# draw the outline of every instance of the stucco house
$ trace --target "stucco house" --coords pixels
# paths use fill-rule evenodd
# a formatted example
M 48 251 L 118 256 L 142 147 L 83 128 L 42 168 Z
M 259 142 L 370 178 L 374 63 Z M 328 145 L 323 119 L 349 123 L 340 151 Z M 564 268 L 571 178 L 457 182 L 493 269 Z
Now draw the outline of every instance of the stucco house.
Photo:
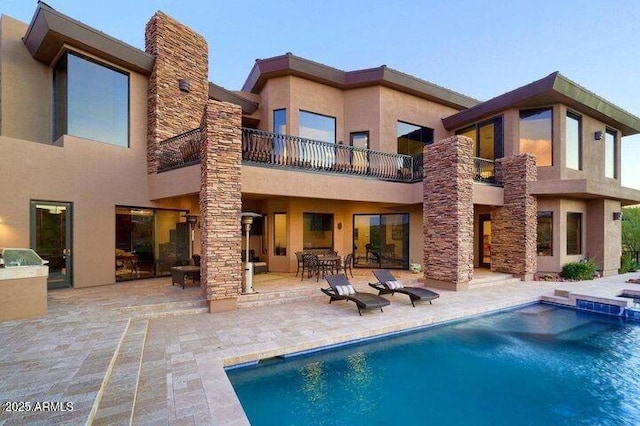
M 31 247 L 50 262 L 49 288 L 97 286 L 124 280 L 160 276 L 199 253 L 203 288 L 212 310 L 234 309 L 241 290 L 243 241 L 240 222 L 241 211 L 259 212 L 249 244 L 270 271 L 296 271 L 296 251 L 332 249 L 343 255 L 353 252 L 354 266 L 408 269 L 411 263 L 423 264 L 425 281 L 430 285 L 458 290 L 466 290 L 477 267 L 530 279 L 537 273 L 558 273 L 565 263 L 592 257 L 603 275 L 616 273 L 620 260 L 620 212 L 623 205 L 640 203 L 640 191 L 620 186 L 621 137 L 640 133 L 640 119 L 557 73 L 483 102 L 384 66 L 345 72 L 290 54 L 255 61 L 241 90 L 228 90 L 208 81 L 208 46 L 202 36 L 159 11 L 147 23 L 145 50 L 137 49 L 40 3 L 29 25 L 3 15 L 0 22 L 0 164 L 5 192 L 0 209 L 0 247 Z

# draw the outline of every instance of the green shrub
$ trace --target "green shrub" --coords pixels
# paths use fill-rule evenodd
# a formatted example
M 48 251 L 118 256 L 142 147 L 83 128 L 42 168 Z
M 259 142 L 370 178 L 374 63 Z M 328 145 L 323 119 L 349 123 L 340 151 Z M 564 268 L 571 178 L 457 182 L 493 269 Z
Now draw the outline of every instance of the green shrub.
M 638 268 L 638 264 L 634 261 L 630 253 L 623 253 L 621 257 L 621 266 L 619 270 L 619 273 L 635 272 Z
M 596 263 L 592 260 L 583 260 L 585 261 L 567 263 L 563 266 L 561 274 L 564 278 L 571 280 L 592 280 L 596 274 Z

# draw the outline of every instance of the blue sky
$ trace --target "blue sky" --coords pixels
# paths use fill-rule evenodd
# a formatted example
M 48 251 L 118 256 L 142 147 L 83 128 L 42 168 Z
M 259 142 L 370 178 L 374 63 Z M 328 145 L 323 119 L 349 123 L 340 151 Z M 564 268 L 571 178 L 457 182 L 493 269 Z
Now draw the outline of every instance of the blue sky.
M 344 70 L 374 67 L 382 64 L 478 99 L 486 100 L 559 70 L 565 76 L 635 115 L 640 117 L 640 4 L 637 0 L 617 1 L 463 1 L 449 0 L 384 2 L 380 1 L 323 1 L 167 0 L 88 2 L 84 0 L 47 0 L 48 4 L 59 11 L 138 48 L 144 49 L 144 26 L 156 10 L 161 10 L 202 34 L 208 40 L 210 53 L 210 80 L 229 89 L 240 89 L 256 58 L 265 58 L 288 52 Z M 623 185 L 640 189 L 640 169 L 636 162 L 640 157 L 640 135 L 623 139 L 622 160 Z M 36 7 L 36 0 L 0 0 L 0 13 L 29 23 Z

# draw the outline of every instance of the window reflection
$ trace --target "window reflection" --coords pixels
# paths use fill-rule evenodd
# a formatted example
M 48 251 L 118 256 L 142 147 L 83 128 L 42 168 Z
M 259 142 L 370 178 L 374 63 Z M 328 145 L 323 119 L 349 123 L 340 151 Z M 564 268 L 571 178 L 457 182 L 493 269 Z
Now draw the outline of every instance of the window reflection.
M 568 112 L 566 118 L 566 167 L 577 170 L 581 170 L 580 152 L 581 154 L 581 126 L 580 117 L 575 114 Z
M 472 152 L 475 157 L 491 160 L 503 157 L 503 132 L 502 117 L 498 117 L 487 121 L 481 122 L 455 132 L 457 135 L 466 136 L 473 140 Z
M 274 254 L 277 256 L 286 256 L 287 252 L 287 213 L 274 213 Z
M 333 222 L 334 218 L 333 214 L 309 213 L 303 213 L 303 246 L 305 250 L 314 249 L 324 249 L 333 250 L 334 245 L 333 240 Z
M 546 109 L 529 110 L 520 112 L 520 152 L 532 154 L 536 157 L 537 166 L 552 166 L 552 108 Z
M 299 114 L 299 137 L 332 143 L 336 143 L 336 118 L 301 110 Z
M 578 255 L 582 253 L 581 241 L 582 229 L 582 213 L 567 212 L 567 223 L 566 227 L 567 235 L 566 233 L 567 241 L 567 255 Z
M 607 129 L 605 136 L 605 177 L 614 179 L 617 178 L 616 157 L 616 132 L 611 130 Z
M 433 129 L 404 122 L 398 120 L 397 125 L 397 153 L 414 156 L 422 155 L 424 145 L 433 143 Z
M 553 254 L 552 250 L 553 230 L 553 212 L 549 211 L 541 211 L 537 213 L 537 256 L 552 256 Z
M 128 75 L 79 56 L 74 53 L 68 52 L 63 55 L 54 67 L 54 139 L 66 134 L 125 147 L 129 147 L 129 79 Z

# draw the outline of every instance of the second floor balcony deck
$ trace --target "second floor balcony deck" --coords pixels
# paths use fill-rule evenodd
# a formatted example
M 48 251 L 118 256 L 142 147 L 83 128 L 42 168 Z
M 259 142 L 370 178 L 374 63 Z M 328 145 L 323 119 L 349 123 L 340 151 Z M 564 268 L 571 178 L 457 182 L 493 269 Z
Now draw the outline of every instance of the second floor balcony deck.
M 260 166 L 323 173 L 341 174 L 381 180 L 405 183 L 414 183 L 423 180 L 423 155 L 413 156 L 384 152 L 302 138 L 295 136 L 278 134 L 254 129 L 242 128 L 242 163 Z M 201 140 L 199 130 L 195 129 L 160 142 L 159 172 L 162 172 L 200 163 Z M 474 158 L 474 181 L 495 184 L 494 161 L 485 159 Z

